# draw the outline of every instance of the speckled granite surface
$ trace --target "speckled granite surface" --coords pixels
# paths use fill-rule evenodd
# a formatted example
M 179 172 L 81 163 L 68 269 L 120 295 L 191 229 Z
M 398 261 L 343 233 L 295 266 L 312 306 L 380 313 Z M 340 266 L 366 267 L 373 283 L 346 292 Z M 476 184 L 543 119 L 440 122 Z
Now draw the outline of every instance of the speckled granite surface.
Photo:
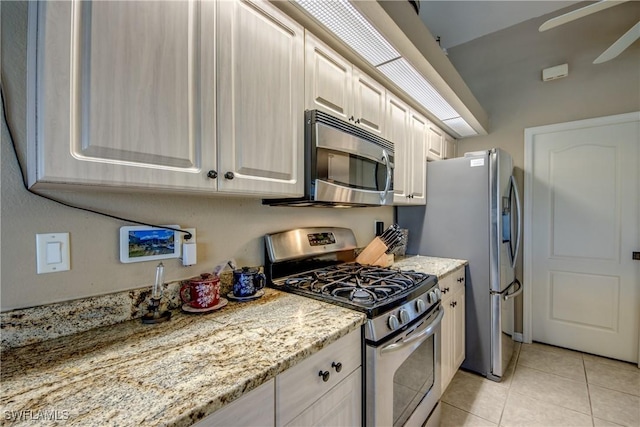
M 70 335 L 96 328 L 115 324 L 139 318 L 146 313 L 152 286 L 143 288 L 41 306 L 14 310 L 0 313 L 0 327 L 1 335 L 0 348 L 5 349 L 22 346 Z M 182 304 L 179 295 L 179 290 L 182 284 L 189 280 L 168 283 L 163 286 L 163 295 L 161 305 L 162 310 L 179 308 Z M 232 272 L 226 271 L 221 274 L 221 284 L 220 295 L 224 296 L 232 290 Z
M 421 272 L 436 275 L 439 280 L 445 277 L 460 267 L 469 263 L 465 260 L 432 257 L 417 255 L 408 255 L 408 256 L 396 258 L 396 260 L 393 265 L 393 268 L 410 269 Z
M 327 345 L 359 327 L 366 320 L 361 313 L 311 299 L 267 289 L 264 297 L 256 301 L 241 303 L 231 302 L 219 311 L 202 315 L 190 315 L 175 311 L 170 322 L 154 325 L 144 325 L 138 320 L 130 321 L 48 341 L 1 351 L 2 364 L 0 389 L 1 425 L 34 425 L 33 417 L 39 417 L 37 425 L 125 426 L 132 425 L 161 425 L 186 426 L 218 409 L 228 402 L 251 390 Z M 59 421 L 43 420 L 47 414 Z

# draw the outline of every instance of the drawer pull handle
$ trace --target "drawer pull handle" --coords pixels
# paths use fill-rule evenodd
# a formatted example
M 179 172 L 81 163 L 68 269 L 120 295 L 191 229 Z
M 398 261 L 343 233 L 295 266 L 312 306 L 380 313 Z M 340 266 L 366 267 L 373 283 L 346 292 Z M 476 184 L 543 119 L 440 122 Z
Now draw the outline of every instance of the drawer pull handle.
M 332 365 L 331 365 L 335 370 L 337 372 L 341 372 L 342 368 L 342 363 L 340 362 L 332 362 Z
M 322 377 L 323 382 L 327 382 L 328 381 L 330 376 L 330 372 L 328 371 L 320 371 L 319 374 L 320 377 Z

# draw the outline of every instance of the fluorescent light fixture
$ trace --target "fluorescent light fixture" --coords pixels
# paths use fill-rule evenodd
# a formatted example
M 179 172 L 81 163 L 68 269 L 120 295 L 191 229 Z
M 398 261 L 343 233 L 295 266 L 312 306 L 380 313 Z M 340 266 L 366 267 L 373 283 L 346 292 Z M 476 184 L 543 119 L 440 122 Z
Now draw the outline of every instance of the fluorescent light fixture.
M 472 136 L 478 134 L 420 73 L 405 59 L 401 55 L 369 21 L 347 0 L 296 0 L 297 4 L 370 64 L 375 67 L 411 97 L 460 136 Z
M 297 0 L 298 4 L 317 20 L 371 64 L 375 66 L 400 57 L 400 53 L 346 0 Z
M 444 120 L 454 118 L 460 116 L 422 75 L 415 70 L 403 57 L 377 67 L 380 71 L 396 84 L 411 97 L 426 108 L 440 120 Z
M 443 123 L 447 126 L 452 130 L 462 137 L 476 136 L 478 133 L 461 117 L 457 117 L 455 118 L 443 120 Z

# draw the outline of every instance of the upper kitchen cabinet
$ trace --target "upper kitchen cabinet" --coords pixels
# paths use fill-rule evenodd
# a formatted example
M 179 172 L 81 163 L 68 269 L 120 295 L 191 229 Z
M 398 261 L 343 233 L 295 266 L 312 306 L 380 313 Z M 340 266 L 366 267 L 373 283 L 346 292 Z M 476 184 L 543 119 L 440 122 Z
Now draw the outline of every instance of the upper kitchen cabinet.
M 447 134 L 445 134 L 444 139 L 444 155 L 445 159 L 455 158 L 457 155 L 457 146 L 456 141 L 454 138 Z
M 215 168 L 216 162 L 214 112 L 215 69 L 214 56 L 215 4 L 204 2 L 73 2 L 35 2 L 30 5 L 30 28 L 37 36 L 35 44 L 29 45 L 30 64 L 28 68 L 30 89 L 29 136 L 29 185 L 80 184 L 193 191 L 215 191 L 216 182 L 207 178 L 207 170 Z
M 306 109 L 317 109 L 354 124 L 368 131 L 382 136 L 385 117 L 385 87 L 358 69 L 309 32 L 306 35 L 305 83 L 306 93 Z
M 422 205 L 426 203 L 426 141 L 428 137 L 428 120 L 416 112 L 412 110 L 403 102 L 388 92 L 387 97 L 387 113 L 386 138 L 394 142 L 394 205 Z
M 238 1 L 221 1 L 219 5 L 217 60 L 218 64 L 217 123 L 219 153 L 219 190 L 240 193 L 258 193 L 265 195 L 301 196 L 303 191 L 304 89 L 304 29 L 268 2 Z M 214 121 L 213 116 L 204 119 Z
M 303 192 L 304 58 L 304 33 L 302 28 L 268 2 L 246 2 L 238 0 L 218 2 L 179 1 L 161 2 L 120 1 L 34 2 L 30 7 L 31 27 L 37 35 L 36 44 L 31 46 L 30 81 L 33 85 L 30 116 L 29 185 L 74 184 L 212 194 L 218 192 L 259 196 L 300 196 Z
M 442 130 L 432 123 L 429 123 L 428 130 L 429 135 L 428 137 L 427 160 L 441 160 L 445 158 L 445 134 Z

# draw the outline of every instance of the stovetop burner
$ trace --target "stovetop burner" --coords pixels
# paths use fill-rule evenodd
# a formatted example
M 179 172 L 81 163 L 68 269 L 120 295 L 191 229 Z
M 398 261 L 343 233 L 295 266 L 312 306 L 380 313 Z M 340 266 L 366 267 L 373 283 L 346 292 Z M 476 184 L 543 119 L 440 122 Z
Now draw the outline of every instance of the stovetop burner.
M 289 277 L 284 280 L 284 286 L 328 296 L 365 307 L 369 307 L 387 300 L 412 288 L 425 279 L 429 275 L 410 271 L 402 271 L 372 266 L 366 266 L 355 263 L 345 263 Z
M 292 275 L 273 282 L 277 288 L 331 302 L 367 313 L 370 318 L 375 316 L 382 311 L 388 310 L 405 302 L 425 292 L 435 284 L 433 277 L 427 274 L 417 272 L 372 266 L 367 266 L 354 263 L 344 263 Z

